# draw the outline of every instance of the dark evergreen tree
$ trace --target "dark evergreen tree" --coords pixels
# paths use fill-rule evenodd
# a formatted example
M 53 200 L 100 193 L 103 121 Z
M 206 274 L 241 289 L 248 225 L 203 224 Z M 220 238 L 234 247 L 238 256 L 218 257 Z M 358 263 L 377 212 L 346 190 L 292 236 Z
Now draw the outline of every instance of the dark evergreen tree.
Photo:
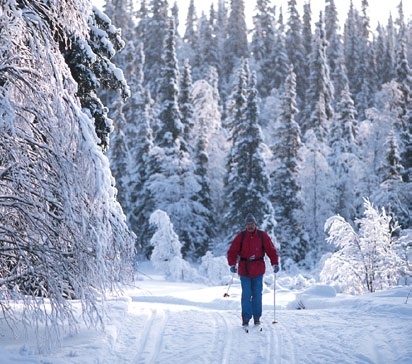
M 395 45 L 395 36 L 396 36 L 392 18 L 390 15 L 386 29 L 386 30 L 380 25 L 378 26 L 377 31 L 377 36 L 375 44 L 376 62 L 376 67 L 379 85 L 389 82 L 395 78 L 395 64 L 396 66 L 394 43 Z
M 185 32 L 183 37 L 183 41 L 195 50 L 198 43 L 199 38 L 198 27 L 198 20 L 194 3 L 194 0 L 190 0 L 190 1 L 186 18 L 185 27 Z
M 162 66 L 159 81 L 157 85 L 157 95 L 159 107 L 160 108 L 158 118 L 160 122 L 157 130 L 155 130 L 155 141 L 158 146 L 165 148 L 177 148 L 179 150 L 187 150 L 186 143 L 182 137 L 183 133 L 183 125 L 181 119 L 181 115 L 178 103 L 178 93 L 179 71 L 177 62 L 175 44 L 176 46 L 175 29 L 171 29 L 174 24 L 174 20 L 169 19 L 168 33 L 163 45 L 164 49 L 162 55 Z
M 79 39 L 73 38 L 71 41 L 71 47 L 67 48 L 62 44 L 62 51 L 69 66 L 72 74 L 78 85 L 77 95 L 79 98 L 83 108 L 88 109 L 95 121 L 95 127 L 96 133 L 99 138 L 99 144 L 105 152 L 109 144 L 109 135 L 112 128 L 112 121 L 108 117 L 108 110 L 97 95 L 97 91 L 99 87 L 103 87 L 107 89 L 121 90 L 123 98 L 127 98 L 131 93 L 123 76 L 123 72 L 109 60 L 126 45 L 120 36 L 120 29 L 114 27 L 109 18 L 99 11 L 95 10 L 89 21 L 90 27 L 99 29 L 99 32 L 92 32 L 87 46 Z
M 267 61 L 267 66 L 265 63 L 264 69 L 272 71 L 266 76 L 268 81 L 268 91 L 271 91 L 273 89 L 280 89 L 283 85 L 285 81 L 286 75 L 288 74 L 289 66 L 290 62 L 287 55 L 285 35 L 285 28 L 283 22 L 283 15 L 281 10 L 278 18 L 275 40 L 274 44 L 272 48 L 272 52 L 270 56 Z
M 209 20 L 204 14 L 200 19 L 199 32 L 199 38 L 200 74 L 200 78 L 207 78 L 212 68 L 216 73 L 220 68 L 220 60 L 218 42 L 215 30 L 216 15 L 212 4 L 210 11 L 210 16 Z
M 193 105 L 191 95 L 192 82 L 191 69 L 189 62 L 186 59 L 180 82 L 178 102 L 179 102 L 179 109 L 181 113 L 183 128 L 183 133 L 185 142 L 185 146 L 188 147 L 190 152 L 192 152 L 189 146 L 194 137 L 193 132 L 194 127 L 193 114 Z
M 171 19 L 164 45 L 164 49 L 162 59 L 163 65 L 158 87 L 159 111 L 157 116 L 159 125 L 155 133 L 155 144 L 150 153 L 149 176 L 147 183 L 147 189 L 152 200 L 151 205 L 166 212 L 169 216 L 183 246 L 182 251 L 183 256 L 189 259 L 197 259 L 207 248 L 206 226 L 211 222 L 203 217 L 208 215 L 198 198 L 198 193 L 201 189 L 199 177 L 194 174 L 195 167 L 188 150 L 187 144 L 184 138 L 184 128 L 178 102 L 179 80 L 179 75 L 175 48 L 176 40 L 174 21 Z
M 169 25 L 168 10 L 168 0 L 150 0 L 149 12 L 148 17 L 144 22 L 144 30 L 143 39 L 145 55 L 145 79 L 149 86 L 149 90 L 153 96 L 157 95 L 157 85 L 158 78 L 161 73 L 162 65 L 162 57 L 163 45 L 166 38 L 167 30 Z
M 273 49 L 276 43 L 275 36 L 275 16 L 274 12 L 270 6 L 270 0 L 258 0 L 256 9 L 257 11 L 253 18 L 254 26 L 250 50 L 253 56 L 254 64 L 257 74 L 258 87 L 260 95 L 263 97 L 268 95 L 273 87 L 272 84 L 272 80 L 274 76 L 273 69 Z
M 248 33 L 245 18 L 244 0 L 231 0 L 230 12 L 228 20 L 226 32 L 227 36 L 224 42 L 224 51 L 222 59 L 223 63 L 223 72 L 221 75 L 226 85 L 230 82 L 230 78 L 234 70 L 240 64 L 242 59 L 249 57 L 247 34 Z
M 395 222 L 399 223 L 401 227 L 406 229 L 411 226 L 411 220 L 410 216 L 412 204 L 412 195 L 409 182 L 408 184 L 402 182 L 403 167 L 401 163 L 396 134 L 392 129 L 387 138 L 386 145 L 385 158 L 380 169 L 382 180 L 379 187 L 371 197 L 372 201 L 380 206 L 384 207 L 387 214 L 392 217 L 391 226 L 393 227 Z M 393 232 L 396 234 L 399 232 Z
M 305 103 L 305 94 L 308 86 L 305 71 L 305 66 L 307 62 L 305 58 L 305 50 L 303 45 L 302 32 L 302 25 L 299 14 L 297 10 L 297 4 L 296 0 L 288 0 L 288 7 L 289 17 L 287 22 L 286 41 L 285 40 L 287 54 L 289 61 L 293 66 L 296 74 L 297 96 L 297 105 L 300 110 L 302 110 Z M 299 114 L 297 118 L 300 118 Z
M 392 129 L 388 136 L 386 145 L 386 149 L 385 160 L 381 168 L 382 170 L 381 174 L 383 177 L 383 181 L 390 179 L 402 180 L 403 167 L 401 163 L 401 159 L 399 154 L 399 150 L 397 142 L 397 139 L 393 130 Z
M 330 132 L 330 141 L 331 151 L 329 159 L 332 168 L 334 172 L 335 196 L 335 212 L 342 216 L 349 221 L 353 221 L 356 216 L 357 197 L 360 189 L 359 186 L 360 171 L 362 170 L 357 139 L 358 133 L 358 125 L 356 117 L 356 109 L 350 93 L 348 82 L 345 87 L 341 92 L 336 114 L 332 121 L 332 126 Z
M 216 22 L 214 28 L 214 33 L 216 37 L 218 52 L 219 66 L 218 64 L 219 86 L 219 92 L 221 96 L 222 100 L 223 106 L 225 106 L 225 101 L 227 96 L 227 92 L 224 86 L 226 86 L 227 82 L 226 80 L 228 76 L 225 73 L 225 66 L 223 60 L 225 53 L 225 44 L 227 36 L 228 20 L 228 11 L 225 5 L 225 0 L 218 0 L 218 8 L 216 16 Z M 225 116 L 225 111 L 223 114 L 223 119 Z
M 179 48 L 178 54 L 180 54 L 179 58 L 182 63 L 187 59 L 191 66 L 194 79 L 199 79 L 201 76 L 201 59 L 202 61 L 201 47 L 199 29 L 199 22 L 197 17 L 195 5 L 193 0 L 191 0 L 189 4 L 185 25 L 186 25 L 184 35 L 182 40 L 182 44 Z
M 302 42 L 304 50 L 304 59 L 309 61 L 312 51 L 312 44 L 313 40 L 312 29 L 312 16 L 310 2 L 305 2 L 303 6 L 302 27 Z M 305 62 L 304 67 L 305 65 L 305 74 L 306 78 L 309 77 L 310 71 L 309 62 Z
M 121 110 L 123 119 L 127 121 L 121 126 L 115 124 L 114 137 L 111 141 L 110 156 L 113 171 L 117 184 L 121 183 L 122 191 L 118 186 L 119 194 L 122 192 L 123 207 L 126 214 L 128 225 L 136 235 L 136 249 L 137 253 L 147 254 L 149 249 L 150 231 L 149 217 L 153 210 L 146 187 L 148 176 L 149 155 L 153 145 L 153 138 L 151 126 L 154 117 L 152 108 L 153 102 L 148 91 L 144 88 L 144 57 L 143 46 L 141 43 L 130 66 L 133 76 L 130 82 L 132 93 L 130 101 L 124 104 Z M 120 152 L 124 152 L 123 160 L 116 155 L 112 155 L 117 149 L 117 142 L 123 148 Z M 125 167 L 125 171 L 119 170 L 119 161 L 121 167 Z
M 345 64 L 346 66 L 350 89 L 352 92 L 356 92 L 355 86 L 356 78 L 356 65 L 359 60 L 359 55 L 357 52 L 357 47 L 358 39 L 357 39 L 359 19 L 359 14 L 357 10 L 353 7 L 353 2 L 351 0 L 349 9 L 346 20 L 344 26 L 344 37 L 343 41 L 344 53 Z
M 355 104 L 357 109 L 359 120 L 365 119 L 365 110 L 371 106 L 373 100 L 372 96 L 376 90 L 376 68 L 375 59 L 373 53 L 373 49 L 370 42 L 370 22 L 368 14 L 368 0 L 362 0 L 362 15 L 355 11 L 350 11 L 347 22 L 353 25 L 353 27 L 344 28 L 348 31 L 346 40 L 352 45 L 353 54 L 345 53 L 346 64 L 348 71 L 352 66 L 354 70 L 348 73 L 351 91 L 354 96 Z M 353 57 L 350 61 L 348 57 Z
M 268 199 L 268 194 L 270 190 L 270 182 L 265 163 L 261 154 L 262 138 L 260 128 L 258 124 L 258 115 L 256 81 L 253 75 L 249 91 L 248 87 L 249 69 L 248 63 L 245 59 L 238 73 L 238 80 L 234 87 L 234 91 L 229 101 L 233 104 L 228 108 L 230 121 L 232 146 L 228 156 L 227 165 L 227 174 L 225 178 L 225 187 L 226 205 L 224 217 L 227 241 L 230 241 L 239 230 L 244 228 L 244 219 L 247 213 L 251 212 L 258 219 L 259 227 L 266 230 L 274 239 L 273 229 L 276 224 L 272 205 Z
M 149 22 L 149 10 L 147 4 L 147 0 L 140 0 L 140 6 L 136 12 L 136 19 L 137 25 L 135 29 L 135 33 L 136 39 L 142 42 L 145 36 L 147 26 Z
M 412 160 L 412 73 L 406 55 L 405 41 L 401 38 L 397 55 L 397 77 L 398 87 L 401 92 L 399 118 L 396 124 L 398 134 L 400 135 L 401 147 L 401 151 L 402 163 L 405 170 L 403 177 L 405 182 L 411 182 Z
M 177 41 L 180 39 L 179 32 L 179 27 L 180 23 L 179 16 L 179 8 L 176 0 L 171 8 L 171 16 L 173 17 L 175 25 L 175 30 Z
M 149 223 L 150 214 L 154 211 L 153 200 L 150 192 L 147 187 L 147 182 L 149 178 L 151 149 L 153 148 L 153 138 L 151 124 L 154 117 L 152 107 L 153 102 L 148 91 L 137 88 L 133 93 L 132 101 L 129 104 L 130 109 L 128 110 L 132 116 L 126 129 L 128 144 L 128 170 L 126 176 L 123 177 L 123 184 L 127 192 L 127 221 L 129 226 L 136 235 L 136 252 L 140 255 L 148 256 L 150 251 L 150 240 L 152 228 Z M 129 113 L 125 110 L 125 116 L 128 117 Z
M 127 195 L 126 187 L 124 184 L 124 177 L 128 175 L 128 152 L 126 144 L 126 139 L 124 130 L 127 124 L 125 117 L 122 112 L 122 105 L 119 101 L 113 105 L 115 112 L 111 113 L 115 121 L 112 133 L 111 132 L 109 148 L 107 155 L 111 163 L 111 171 L 115 180 L 115 186 L 117 190 L 117 199 L 121 205 L 126 215 L 128 214 Z
M 117 28 L 121 28 L 121 33 L 122 37 L 126 42 L 134 39 L 134 35 L 135 25 L 132 16 L 134 13 L 133 0 L 105 0 L 104 9 L 105 12 L 112 22 Z
M 325 17 L 325 38 L 328 44 L 326 50 L 327 64 L 328 62 L 330 77 L 335 91 L 335 95 L 338 97 L 343 89 L 342 86 L 342 65 L 344 64 L 342 38 L 340 32 L 339 34 L 340 29 L 337 9 L 334 0 L 326 0 Z M 345 78 L 347 77 L 345 70 Z M 334 101 L 338 101 L 336 97 Z
M 325 37 L 322 14 L 320 14 L 320 18 L 316 25 L 316 27 L 310 60 L 310 74 L 308 82 L 308 88 L 306 98 L 307 106 L 304 111 L 304 115 L 301 121 L 301 126 L 303 135 L 308 129 L 314 129 L 319 141 L 325 141 L 328 133 L 328 128 L 333 115 L 333 103 L 334 93 L 333 86 L 330 79 L 326 56 L 326 50 L 327 44 Z M 323 113 L 325 117 L 319 117 L 319 112 Z
M 270 199 L 274 207 L 276 219 L 278 223 L 275 232 L 281 248 L 280 253 L 282 257 L 283 265 L 285 268 L 292 263 L 298 263 L 303 260 L 307 252 L 308 246 L 303 228 L 303 205 L 301 189 L 298 172 L 300 161 L 299 150 L 302 146 L 300 132 L 300 128 L 295 118 L 298 112 L 296 104 L 296 78 L 292 66 L 285 83 L 281 107 L 282 111 L 276 127 L 276 143 L 272 147 L 275 169 L 271 175 L 272 187 L 270 195 Z

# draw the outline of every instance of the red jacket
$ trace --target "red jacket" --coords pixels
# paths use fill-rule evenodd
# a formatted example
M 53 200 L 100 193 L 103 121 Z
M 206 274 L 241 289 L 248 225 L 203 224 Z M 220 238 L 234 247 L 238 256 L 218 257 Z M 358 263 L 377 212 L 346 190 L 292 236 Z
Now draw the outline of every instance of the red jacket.
M 229 266 L 237 265 L 238 257 L 240 258 L 238 268 L 238 272 L 240 276 L 256 277 L 265 273 L 265 263 L 263 259 L 260 259 L 266 254 L 270 259 L 272 265 L 279 265 L 279 260 L 277 252 L 268 234 L 263 231 L 261 232 L 263 240 L 263 251 L 262 248 L 262 243 L 256 228 L 252 234 L 246 230 L 241 249 L 242 236 L 243 232 L 238 233 L 234 239 L 227 253 L 227 258 Z M 252 261 L 257 258 L 259 260 Z

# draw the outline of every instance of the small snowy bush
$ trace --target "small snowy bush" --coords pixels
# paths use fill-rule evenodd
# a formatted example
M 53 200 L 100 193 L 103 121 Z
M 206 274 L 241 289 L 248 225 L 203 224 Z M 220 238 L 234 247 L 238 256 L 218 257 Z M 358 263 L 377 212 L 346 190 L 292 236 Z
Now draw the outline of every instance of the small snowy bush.
M 201 264 L 199 267 L 199 273 L 201 277 L 203 277 L 207 284 L 213 285 L 217 285 L 226 284 L 230 277 L 229 269 L 227 261 L 225 256 L 214 257 L 212 253 L 209 250 L 201 260 Z
M 365 208 L 364 217 L 354 221 L 360 227 L 358 232 L 340 216 L 333 216 L 326 221 L 325 230 L 328 234 L 327 242 L 335 245 L 338 250 L 326 261 L 320 275 L 321 281 L 327 283 L 336 283 L 343 292 L 358 294 L 366 291 L 373 292 L 377 289 L 382 289 L 397 284 L 402 266 L 402 261 L 397 253 L 396 243 L 392 239 L 392 234 L 397 225 L 391 223 L 391 217 L 385 213 L 384 209 L 380 212 L 372 206 L 369 200 L 365 200 Z
M 179 240 L 178 236 L 174 231 L 173 226 L 167 213 L 161 210 L 156 210 L 150 217 L 150 224 L 155 225 L 157 229 L 150 241 L 151 244 L 154 248 L 151 257 L 151 261 L 154 267 L 165 275 L 165 278 L 174 281 L 195 281 L 197 278 L 196 270 L 191 267 L 189 263 L 185 261 L 182 257 L 181 251 L 182 245 Z

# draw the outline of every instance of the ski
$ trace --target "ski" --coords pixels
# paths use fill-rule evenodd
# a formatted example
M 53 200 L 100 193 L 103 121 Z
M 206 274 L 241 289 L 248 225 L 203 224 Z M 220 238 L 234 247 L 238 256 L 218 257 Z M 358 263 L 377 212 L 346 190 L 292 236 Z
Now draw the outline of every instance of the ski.
M 254 326 L 257 330 L 261 332 L 262 330 L 263 332 L 263 328 L 261 324 L 255 324 Z
M 253 328 L 253 330 L 258 330 L 256 331 L 262 332 L 263 330 L 262 324 L 256 324 L 252 326 Z M 250 327 L 251 326 L 242 325 L 242 329 L 247 333 L 249 333 Z

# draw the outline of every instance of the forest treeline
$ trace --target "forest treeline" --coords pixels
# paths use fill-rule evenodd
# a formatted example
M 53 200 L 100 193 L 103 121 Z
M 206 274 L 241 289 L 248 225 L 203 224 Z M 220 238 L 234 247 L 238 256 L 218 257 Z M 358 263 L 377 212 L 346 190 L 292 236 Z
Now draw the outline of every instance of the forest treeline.
M 388 23 L 371 30 L 367 1 L 358 9 L 351 5 L 347 14 L 338 14 L 334 0 L 325 1 L 324 11 L 313 16 L 308 2 L 299 10 L 295 0 L 288 1 L 287 9 L 278 8 L 268 0 L 257 0 L 251 30 L 246 27 L 244 0 L 218 1 L 211 5 L 209 13 L 197 14 L 195 1 L 190 1 L 184 26 L 180 25 L 179 8 L 164 1 L 142 1 L 135 5 L 127 1 L 106 1 L 105 10 L 126 41 L 125 48 L 115 57 L 116 65 L 123 69 L 133 96 L 125 104 L 105 91 L 103 95 L 115 125 L 108 154 L 116 181 L 118 196 L 131 228 L 136 234 L 140 254 L 149 255 L 151 250 L 149 216 L 157 208 L 168 214 L 183 245 L 183 256 L 190 260 L 197 260 L 210 250 L 218 255 L 224 253 L 235 233 L 243 227 L 244 216 L 250 211 L 257 217 L 260 227 L 268 231 L 277 241 L 285 267 L 296 264 L 312 267 L 330 247 L 325 240 L 324 224 L 329 217 L 338 214 L 352 223 L 363 214 L 365 198 L 386 211 L 401 226 L 392 234 L 404 234 L 411 227 L 412 191 L 410 183 L 412 162 L 411 135 L 411 88 L 412 32 L 399 1 L 397 16 L 388 15 Z

